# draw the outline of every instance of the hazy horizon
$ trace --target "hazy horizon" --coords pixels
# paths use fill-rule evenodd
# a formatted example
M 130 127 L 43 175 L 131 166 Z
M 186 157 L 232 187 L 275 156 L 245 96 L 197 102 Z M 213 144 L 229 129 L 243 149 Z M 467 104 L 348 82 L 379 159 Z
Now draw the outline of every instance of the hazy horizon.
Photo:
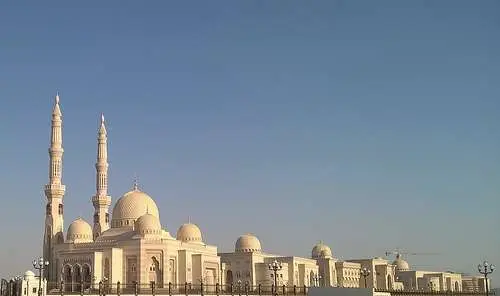
M 41 253 L 45 203 L 43 187 L 48 181 L 48 155 L 50 116 L 57 90 L 60 94 L 63 117 L 63 182 L 66 186 L 64 230 L 78 216 L 92 222 L 91 197 L 95 192 L 96 137 L 101 111 L 107 120 L 109 145 L 109 190 L 113 204 L 131 188 L 135 174 L 142 190 L 152 196 L 159 208 L 162 223 L 174 236 L 178 227 L 189 219 L 200 226 L 205 242 L 218 246 L 220 252 L 231 251 L 238 236 L 251 231 L 260 238 L 264 252 L 309 257 L 313 245 L 321 240 L 331 247 L 335 257 L 343 259 L 385 256 L 385 252 L 398 248 L 409 252 L 437 254 L 406 257 L 411 267 L 427 270 L 447 270 L 477 274 L 476 266 L 485 259 L 500 266 L 500 214 L 500 37 L 500 3 L 496 1 L 352 1 L 213 1 L 151 2 L 115 1 L 3 3 L 0 13 L 0 89 L 3 144 L 0 149 L 1 178 L 4 191 L 0 230 L 4 238 L 0 250 L 1 278 L 32 269 L 31 261 Z M 500 286 L 500 270 L 492 274 L 493 287 Z

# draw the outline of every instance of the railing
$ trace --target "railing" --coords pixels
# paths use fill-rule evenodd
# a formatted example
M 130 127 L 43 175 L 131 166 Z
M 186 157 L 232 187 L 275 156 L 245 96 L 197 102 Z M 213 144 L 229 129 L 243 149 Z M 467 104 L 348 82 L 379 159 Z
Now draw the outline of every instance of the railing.
M 486 292 L 482 292 L 476 291 L 478 292 L 462 291 L 441 291 L 419 290 L 395 290 L 379 289 L 375 289 L 374 292 L 384 292 L 389 293 L 393 296 L 423 296 L 430 295 L 439 296 L 439 295 L 446 296 L 477 296 L 486 295 Z M 490 296 L 495 296 L 495 291 L 491 291 L 487 293 Z
M 308 287 L 304 286 L 280 286 L 276 289 L 274 285 L 260 285 L 252 286 L 247 284 L 211 285 L 201 283 L 197 284 L 188 283 L 178 284 L 167 283 L 165 284 L 152 282 L 148 284 L 131 283 L 123 284 L 119 282 L 112 284 L 101 282 L 97 284 L 85 283 L 62 283 L 47 283 L 47 290 L 49 295 L 100 295 L 104 296 L 109 295 L 187 295 L 231 295 L 236 296 L 259 295 L 307 295 Z

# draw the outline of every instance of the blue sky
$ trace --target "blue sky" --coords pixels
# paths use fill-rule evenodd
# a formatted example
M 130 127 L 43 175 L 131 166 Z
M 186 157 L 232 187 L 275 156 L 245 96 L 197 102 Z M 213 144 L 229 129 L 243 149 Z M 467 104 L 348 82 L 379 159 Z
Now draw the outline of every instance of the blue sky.
M 4 3 L 0 11 L 0 86 L 1 110 L 0 178 L 3 189 L 0 230 L 5 238 L 0 249 L 1 277 L 28 269 L 32 259 L 40 253 L 45 199 L 42 188 L 47 182 L 50 114 L 56 90 L 60 92 L 64 123 L 65 226 L 79 216 L 91 221 L 97 127 L 101 111 L 109 122 L 110 192 L 114 201 L 131 188 L 136 173 L 142 188 L 157 201 L 163 225 L 173 234 L 188 218 L 200 225 L 206 241 L 228 252 L 238 236 L 249 231 L 258 235 L 266 251 L 289 255 L 309 256 L 312 247 L 319 239 L 331 246 L 335 256 L 344 259 L 384 255 L 384 251 L 399 248 L 412 252 L 432 252 L 440 255 L 407 258 L 415 268 L 475 272 L 475 266 L 485 258 L 500 265 L 500 195 L 500 37 L 500 4 L 496 1 L 447 1 L 150 1 L 144 4 L 135 1 L 27 2 Z M 492 278 L 499 286 L 499 272 Z

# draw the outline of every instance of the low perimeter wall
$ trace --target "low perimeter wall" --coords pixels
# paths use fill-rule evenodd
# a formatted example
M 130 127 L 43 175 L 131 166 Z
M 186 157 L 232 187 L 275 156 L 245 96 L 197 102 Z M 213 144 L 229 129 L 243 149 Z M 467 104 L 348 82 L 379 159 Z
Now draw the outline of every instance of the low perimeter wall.
M 465 292 L 443 291 L 406 291 L 402 290 L 384 291 L 375 290 L 368 288 L 348 288 L 326 287 L 319 288 L 315 287 L 310 287 L 307 294 L 309 296 L 486 296 L 486 293 L 482 292 Z M 493 291 L 488 293 L 488 296 L 496 296 Z

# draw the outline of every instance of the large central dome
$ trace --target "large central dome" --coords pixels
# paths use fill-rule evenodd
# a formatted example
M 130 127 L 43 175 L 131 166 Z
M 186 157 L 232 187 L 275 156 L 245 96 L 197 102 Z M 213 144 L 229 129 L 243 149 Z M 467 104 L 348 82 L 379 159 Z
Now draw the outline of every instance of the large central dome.
M 117 201 L 113 209 L 111 227 L 115 228 L 124 227 L 133 227 L 136 220 L 145 214 L 149 214 L 154 216 L 159 219 L 159 213 L 157 205 L 151 197 L 145 193 L 141 191 L 135 186 L 133 190 L 126 193 Z

